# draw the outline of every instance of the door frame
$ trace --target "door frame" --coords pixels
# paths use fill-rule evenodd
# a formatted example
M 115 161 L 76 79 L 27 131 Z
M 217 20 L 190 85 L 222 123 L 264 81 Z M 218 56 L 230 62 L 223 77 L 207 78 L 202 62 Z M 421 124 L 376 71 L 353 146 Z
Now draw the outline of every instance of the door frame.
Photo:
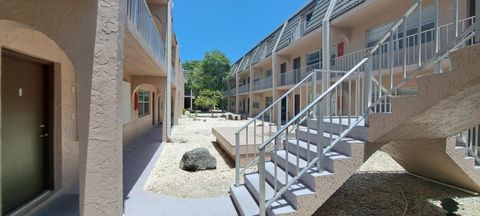
M 61 155 L 62 153 L 62 128 L 61 121 L 62 117 L 61 100 L 61 89 L 59 88 L 61 85 L 61 65 L 56 62 L 13 49 L 5 47 L 0 47 L 0 67 L 2 63 L 1 58 L 6 55 L 24 60 L 38 63 L 44 65 L 44 72 L 49 73 L 43 77 L 46 83 L 45 88 L 49 88 L 45 91 L 48 100 L 44 103 L 46 107 L 44 115 L 48 115 L 48 132 L 50 139 L 48 139 L 47 163 L 48 163 L 46 170 L 47 174 L 46 180 L 48 183 L 45 190 L 25 203 L 21 204 L 10 212 L 7 214 L 18 215 L 23 215 L 28 213 L 46 201 L 61 189 L 62 175 Z M 2 135 L 0 130 L 0 152 L 2 143 L 1 140 Z M 0 186 L 0 202 L 1 200 L 1 188 Z M 2 121 L 0 114 L 0 127 Z M 3 102 L 0 98 L 0 104 Z M 0 70 L 0 78 L 2 72 Z M 78 96 L 76 93 L 74 97 Z M 0 167 L 0 174 L 1 172 L 1 165 Z

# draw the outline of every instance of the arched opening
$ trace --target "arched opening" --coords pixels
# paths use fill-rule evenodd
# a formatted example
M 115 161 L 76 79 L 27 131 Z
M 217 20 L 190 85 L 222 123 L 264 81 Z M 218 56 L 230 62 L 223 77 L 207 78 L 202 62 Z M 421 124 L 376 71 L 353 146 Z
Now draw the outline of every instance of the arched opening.
M 1 214 L 8 214 L 12 213 L 23 214 L 31 210 L 33 206 L 50 201 L 57 194 L 77 187 L 79 178 L 78 165 L 79 157 L 77 117 L 77 75 L 71 61 L 55 41 L 44 34 L 24 24 L 8 20 L 0 20 L 0 48 L 1 88 L 0 92 L 2 96 L 0 101 L 2 114 L 0 118 L 2 129 L 0 133 L 1 159 L 0 191 L 1 197 Z

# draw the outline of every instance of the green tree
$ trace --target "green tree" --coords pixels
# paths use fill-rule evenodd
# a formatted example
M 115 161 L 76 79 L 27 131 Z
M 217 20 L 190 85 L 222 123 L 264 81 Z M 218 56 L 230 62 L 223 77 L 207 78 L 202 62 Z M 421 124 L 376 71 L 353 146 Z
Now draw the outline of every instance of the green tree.
M 205 53 L 203 60 L 198 60 L 186 61 L 183 65 L 184 69 L 189 71 L 187 78 L 187 86 L 196 92 L 200 93 L 203 90 L 209 89 L 210 90 L 222 91 L 226 89 L 227 85 L 227 81 L 230 73 L 230 61 L 225 54 L 218 50 L 213 50 Z
M 221 91 L 215 90 L 205 89 L 200 91 L 198 96 L 196 97 L 195 104 L 196 105 L 203 108 L 204 109 L 208 109 L 212 111 L 218 106 L 220 102 L 223 98 L 223 95 Z M 213 116 L 213 111 L 212 114 Z

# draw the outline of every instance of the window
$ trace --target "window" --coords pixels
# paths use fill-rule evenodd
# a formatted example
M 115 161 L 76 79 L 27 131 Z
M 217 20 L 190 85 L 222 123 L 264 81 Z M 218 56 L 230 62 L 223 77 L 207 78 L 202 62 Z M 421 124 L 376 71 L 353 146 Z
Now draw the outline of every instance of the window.
M 259 99 L 258 97 L 255 97 L 252 105 L 254 109 L 259 109 L 260 108 L 260 104 Z
M 321 51 L 317 51 L 319 52 L 315 52 L 307 54 L 306 59 L 307 66 L 310 66 L 311 69 L 319 69 L 320 60 L 321 56 Z
M 138 96 L 138 117 L 142 117 L 150 114 L 150 92 L 143 90 L 139 90 L 138 93 L 137 98 Z
M 265 78 L 267 79 L 272 77 L 272 70 L 268 70 L 267 72 L 266 70 L 266 74 Z
M 273 98 L 271 97 L 266 97 L 265 100 L 265 107 L 269 107 L 273 102 Z
M 304 17 L 304 19 L 305 27 L 304 25 L 305 28 L 309 26 L 312 20 L 313 15 L 313 11 L 310 11 L 309 13 L 308 11 Z
M 433 39 L 434 35 L 433 31 L 435 23 L 435 9 L 433 5 L 430 5 L 422 7 L 422 24 L 421 29 L 422 33 L 421 37 L 422 43 L 431 42 Z M 385 34 L 393 25 L 395 21 L 392 21 L 376 27 L 367 31 L 367 47 L 371 47 L 375 45 Z M 407 37 L 418 34 L 418 13 L 413 13 L 407 18 L 406 23 L 407 33 Z M 396 35 L 394 35 L 394 39 L 400 38 L 404 38 L 403 25 L 401 25 Z M 407 46 L 412 46 L 417 43 L 415 38 L 415 40 L 411 39 L 406 42 L 408 42 Z M 402 39 L 396 48 L 401 49 L 403 46 L 403 41 Z

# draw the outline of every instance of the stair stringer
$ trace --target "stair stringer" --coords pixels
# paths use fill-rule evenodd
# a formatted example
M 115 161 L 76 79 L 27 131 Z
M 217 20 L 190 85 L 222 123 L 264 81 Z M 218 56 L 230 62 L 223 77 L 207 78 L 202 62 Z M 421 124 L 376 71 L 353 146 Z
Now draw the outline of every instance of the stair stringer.
M 315 194 L 311 195 L 302 196 L 298 197 L 298 203 L 299 207 L 296 212 L 290 215 L 299 215 L 297 216 L 311 215 L 328 200 L 328 198 L 336 192 L 356 171 L 367 159 L 365 156 L 365 144 L 356 143 L 351 145 L 351 152 L 352 154 L 350 158 L 345 160 L 339 160 L 334 162 L 334 174 L 325 176 L 315 176 Z
M 476 183 L 477 187 L 474 191 L 480 193 L 480 166 L 475 163 L 475 159 L 471 157 L 466 157 L 465 150 L 465 144 L 458 139 L 460 138 L 454 137 L 449 137 L 446 141 L 446 152 L 457 164 L 462 170 L 472 181 Z
M 421 76 L 417 77 L 418 93 L 416 96 L 406 96 L 394 97 L 392 100 L 392 113 L 374 113 L 369 116 L 368 142 L 385 143 L 392 141 L 404 139 L 441 138 L 452 136 L 477 125 L 480 118 L 480 79 L 480 73 L 477 72 L 480 67 L 480 46 L 476 45 L 458 50 L 454 52 L 450 55 L 454 70 L 440 74 L 434 74 Z
M 448 137 L 450 138 L 428 139 L 404 140 L 394 141 L 387 144 L 382 148 L 388 154 L 408 172 L 431 179 L 473 191 L 480 192 L 480 178 L 479 180 L 480 170 L 475 170 L 475 163 L 471 160 L 465 159 L 463 150 L 456 149 L 456 137 Z

